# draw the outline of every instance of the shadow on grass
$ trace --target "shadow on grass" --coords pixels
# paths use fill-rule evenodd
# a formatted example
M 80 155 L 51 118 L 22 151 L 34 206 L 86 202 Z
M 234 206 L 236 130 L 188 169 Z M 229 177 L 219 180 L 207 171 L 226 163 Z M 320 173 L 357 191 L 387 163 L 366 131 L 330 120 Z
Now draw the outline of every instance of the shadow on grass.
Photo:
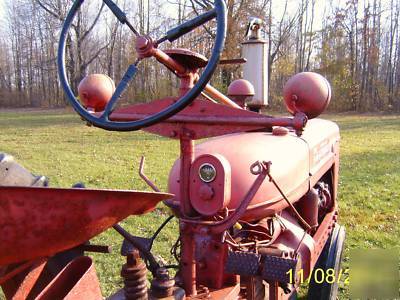
M 367 119 L 361 118 L 354 120 L 355 119 L 347 120 L 337 120 L 333 119 L 333 121 L 336 121 L 339 125 L 341 131 L 347 131 L 364 129 L 366 131 L 371 131 L 369 130 L 377 131 L 383 127 L 391 127 L 394 129 L 400 129 L 400 116 L 394 116 L 390 118 L 374 119 Z

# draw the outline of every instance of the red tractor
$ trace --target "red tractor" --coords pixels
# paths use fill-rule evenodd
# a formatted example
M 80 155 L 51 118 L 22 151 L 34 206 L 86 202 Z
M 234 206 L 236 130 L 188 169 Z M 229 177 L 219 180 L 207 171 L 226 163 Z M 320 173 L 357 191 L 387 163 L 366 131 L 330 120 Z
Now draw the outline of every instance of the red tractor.
M 143 160 L 140 174 L 155 192 L 103 190 L 86 189 L 82 184 L 69 189 L 49 188 L 42 177 L 34 177 L 5 154 L 0 157 L 0 250 L 0 282 L 7 299 L 102 299 L 98 281 L 91 259 L 84 255 L 84 251 L 107 252 L 108 247 L 92 245 L 87 241 L 111 227 L 125 238 L 121 251 L 128 259 L 121 269 L 124 284 L 110 299 L 294 299 L 301 284 L 309 281 L 308 299 L 336 299 L 341 273 L 340 267 L 345 231 L 337 222 L 338 212 L 337 199 L 339 160 L 339 129 L 335 123 L 317 118 L 326 108 L 331 98 L 330 84 L 320 75 L 313 73 L 301 73 L 289 80 L 284 91 L 286 105 L 292 117 L 271 117 L 258 112 L 267 103 L 267 58 L 265 44 L 259 33 L 261 21 L 253 18 L 249 23 L 247 39 L 243 44 L 243 59 L 222 61 L 222 63 L 244 63 L 244 79 L 233 81 L 226 96 L 208 83 L 220 60 L 226 32 L 226 9 L 224 0 L 215 0 L 213 9 L 168 31 L 166 35 L 156 40 L 139 34 L 112 0 L 103 0 L 118 19 L 136 34 L 137 61 L 131 64 L 117 87 L 106 75 L 90 75 L 81 82 L 78 92 L 72 90 L 66 77 L 65 52 L 68 31 L 83 1 L 76 0 L 70 10 L 61 33 L 59 52 L 59 66 L 60 80 L 69 101 L 78 114 L 91 125 L 113 131 L 132 131 L 141 129 L 161 136 L 179 140 L 181 154 L 170 172 L 168 193 L 162 193 L 143 173 Z M 179 96 L 118 108 L 116 103 L 134 76 L 142 60 L 152 57 L 169 68 L 181 80 Z M 215 42 L 210 59 L 186 49 L 160 50 L 161 43 L 174 40 L 213 19 L 216 25 Z M 166 220 L 152 238 L 132 236 L 117 223 L 131 215 L 142 215 L 152 210 L 162 201 L 174 214 Z M 151 250 L 154 239 L 173 217 L 179 218 L 179 239 L 171 250 L 177 261 L 176 265 L 165 265 L 154 256 Z M 150 288 L 147 283 L 147 271 L 152 273 Z M 195 140 L 208 139 L 196 145 Z

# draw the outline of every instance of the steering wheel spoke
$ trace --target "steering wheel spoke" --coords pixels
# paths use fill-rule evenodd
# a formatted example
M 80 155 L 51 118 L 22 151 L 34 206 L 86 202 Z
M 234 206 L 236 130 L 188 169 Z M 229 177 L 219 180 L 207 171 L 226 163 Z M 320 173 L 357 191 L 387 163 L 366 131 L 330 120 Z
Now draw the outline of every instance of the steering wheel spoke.
M 117 87 L 109 102 L 107 104 L 104 111 L 100 117 L 100 119 L 108 121 L 109 119 L 110 114 L 112 113 L 115 108 L 115 106 L 118 101 L 122 95 L 123 93 L 127 88 L 134 77 L 138 69 L 137 66 L 139 62 L 138 60 L 136 63 L 130 65 L 127 70 Z
M 125 24 L 137 35 L 135 47 L 139 58 L 134 64 L 130 65 L 107 105 L 101 115 L 93 114 L 86 110 L 75 96 L 75 94 L 70 85 L 68 79 L 65 62 L 66 58 L 67 42 L 68 33 L 75 17 L 81 6 L 84 0 L 75 0 L 65 20 L 60 36 L 60 41 L 58 49 L 58 71 L 62 88 L 63 88 L 68 100 L 76 112 L 85 120 L 89 123 L 97 127 L 113 131 L 132 131 L 137 130 L 154 125 L 176 114 L 181 111 L 196 99 L 204 89 L 211 78 L 217 66 L 224 45 L 227 25 L 226 6 L 225 0 L 214 0 L 214 8 L 211 10 L 168 31 L 166 35 L 154 44 L 149 37 L 141 36 L 137 30 L 130 24 L 125 13 L 119 8 L 113 0 L 102 0 L 123 25 Z M 120 97 L 127 88 L 137 72 L 137 66 L 141 57 L 139 51 L 146 51 L 149 46 L 151 51 L 156 48 L 158 43 L 168 40 L 172 42 L 185 34 L 215 18 L 217 24 L 214 44 L 210 58 L 199 78 L 192 88 L 178 100 L 169 106 L 160 110 L 159 112 L 149 115 L 142 119 L 129 121 L 114 121 L 109 119 Z M 147 55 L 142 56 L 142 58 L 154 56 L 154 52 Z
M 126 24 L 130 29 L 136 36 L 140 36 L 139 32 L 138 32 L 128 20 L 126 15 L 127 14 L 123 12 L 114 1 L 110 0 L 103 0 L 103 1 L 109 8 L 117 18 L 122 24 Z
M 217 17 L 217 12 L 215 8 L 213 9 L 208 11 L 190 20 L 183 23 L 168 31 L 166 35 L 163 37 L 157 40 L 156 44 L 159 44 L 167 40 L 171 42 L 172 42 L 196 28 Z

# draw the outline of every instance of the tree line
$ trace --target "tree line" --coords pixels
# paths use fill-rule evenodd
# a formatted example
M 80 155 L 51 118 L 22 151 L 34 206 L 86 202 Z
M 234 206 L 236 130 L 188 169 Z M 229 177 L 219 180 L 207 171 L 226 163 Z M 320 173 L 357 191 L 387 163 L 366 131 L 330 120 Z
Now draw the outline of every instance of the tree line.
M 334 111 L 346 111 L 369 112 L 377 111 L 400 112 L 400 0 L 349 0 L 344 4 L 327 3 L 321 10 L 321 0 L 226 0 L 228 16 L 227 40 L 223 58 L 240 58 L 240 44 L 244 39 L 247 21 L 250 16 L 260 17 L 264 22 L 263 38 L 268 42 L 270 98 L 271 107 L 281 107 L 283 87 L 288 78 L 298 72 L 315 71 L 327 77 L 333 87 L 334 97 L 330 109 Z M 6 2 L 6 14 L 0 37 L 0 107 L 66 107 L 65 99 L 58 80 L 57 67 L 57 50 L 59 36 L 63 22 L 72 3 L 70 0 L 16 0 Z M 130 30 L 119 22 L 102 1 L 85 1 L 75 20 L 67 39 L 67 54 L 66 69 L 72 87 L 75 91 L 83 77 L 92 73 L 105 73 L 118 82 L 129 65 L 135 61 L 134 36 Z M 130 21 L 138 31 L 156 38 L 162 36 L 170 28 L 212 8 L 213 3 L 209 0 L 140 0 L 136 1 L 120 0 L 115 2 L 126 12 Z M 149 101 L 156 98 L 175 94 L 178 84 L 177 79 L 164 67 L 152 60 L 146 60 L 141 63 L 137 76 L 123 97 L 123 102 Z M 209 23 L 182 37 L 172 45 L 164 46 L 187 48 L 208 56 L 212 48 L 215 28 L 214 21 Z M 231 80 L 241 77 L 240 65 L 220 65 L 213 78 L 213 85 L 225 92 Z

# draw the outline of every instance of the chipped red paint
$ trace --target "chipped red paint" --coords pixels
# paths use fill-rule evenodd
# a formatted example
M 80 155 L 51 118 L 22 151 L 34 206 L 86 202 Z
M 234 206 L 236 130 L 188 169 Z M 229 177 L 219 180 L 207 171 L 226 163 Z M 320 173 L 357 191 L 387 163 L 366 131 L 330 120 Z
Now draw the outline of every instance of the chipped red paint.
M 139 215 L 153 210 L 159 202 L 172 196 L 168 194 L 131 191 L 122 191 L 79 189 L 46 188 L 30 187 L 0 187 L 0 236 L 1 240 L 0 255 L 0 266 L 32 259 L 49 256 L 61 251 L 77 246 L 109 228 L 130 215 Z
M 82 256 L 75 259 L 68 264 L 48 285 L 34 300 L 52 300 L 56 299 L 73 300 L 81 300 L 85 299 L 92 300 L 99 300 L 103 299 L 100 288 L 99 282 L 92 259 L 86 256 Z

